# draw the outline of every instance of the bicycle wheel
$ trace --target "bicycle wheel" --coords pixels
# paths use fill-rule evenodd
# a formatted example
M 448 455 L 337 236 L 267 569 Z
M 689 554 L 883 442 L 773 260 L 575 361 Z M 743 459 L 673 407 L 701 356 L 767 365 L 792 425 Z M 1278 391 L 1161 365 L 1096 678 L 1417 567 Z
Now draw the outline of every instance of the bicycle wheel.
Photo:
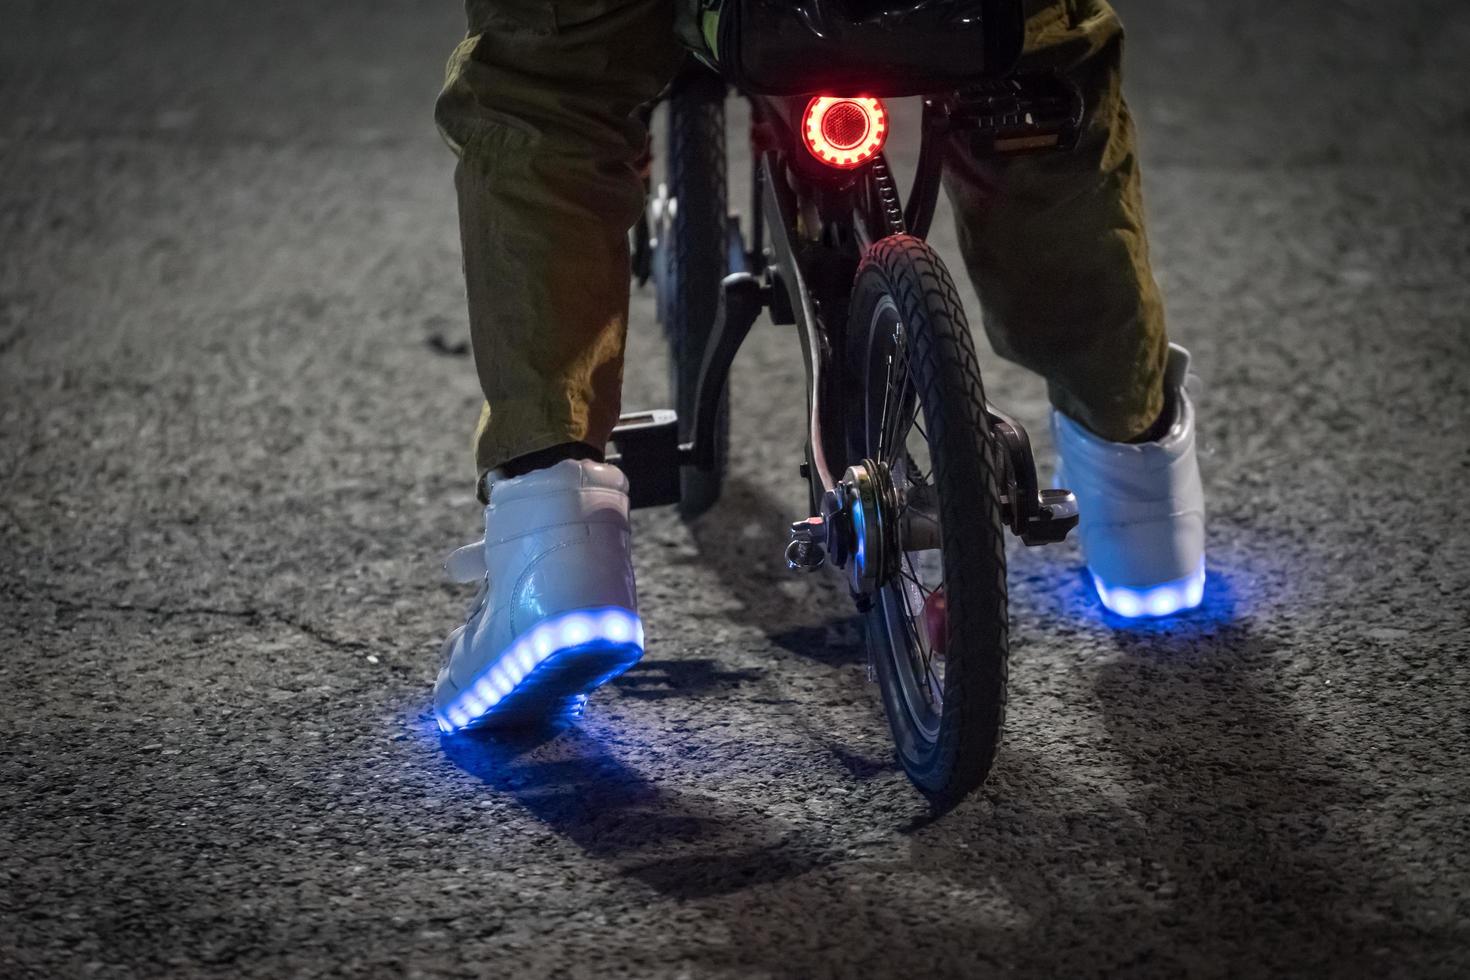
M 671 393 L 680 424 L 681 441 L 692 437 L 700 366 L 717 313 L 722 281 L 728 270 L 728 226 L 725 139 L 725 82 L 713 74 L 701 69 L 682 74 L 668 95 L 667 181 L 658 194 L 659 230 L 655 261 L 658 312 L 669 348 Z M 717 501 L 727 466 L 729 426 L 727 394 L 722 394 L 716 440 L 716 467 L 709 471 L 685 466 L 681 472 L 681 514 L 689 519 L 709 509 Z
M 1006 567 L 999 487 L 1000 458 L 989 429 L 977 356 L 953 281 L 937 255 L 920 239 L 900 234 L 875 242 L 864 255 L 856 279 L 847 332 L 848 362 L 860 390 L 850 395 L 847 434 L 852 459 L 871 461 L 892 483 L 896 533 L 893 564 L 865 613 L 868 644 L 901 763 L 915 784 L 937 802 L 949 804 L 983 783 L 998 748 L 1005 713 L 1008 646 Z

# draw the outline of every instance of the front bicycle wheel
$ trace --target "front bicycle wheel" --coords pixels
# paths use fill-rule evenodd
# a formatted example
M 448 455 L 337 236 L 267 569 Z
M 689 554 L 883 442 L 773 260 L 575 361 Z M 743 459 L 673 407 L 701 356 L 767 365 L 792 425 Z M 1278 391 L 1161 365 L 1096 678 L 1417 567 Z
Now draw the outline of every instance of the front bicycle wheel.
M 670 384 L 682 442 L 692 438 L 700 368 L 717 314 L 723 279 L 728 271 L 728 223 L 724 80 L 698 67 L 679 76 L 668 95 L 667 182 L 660 187 L 656 206 L 658 231 L 654 259 L 658 313 L 669 347 Z M 705 512 L 717 501 L 727 466 L 729 431 L 728 394 L 722 392 L 716 431 L 716 464 L 712 470 L 682 467 L 680 513 L 688 519 Z
M 901 763 L 914 783 L 938 803 L 952 803 L 985 781 L 998 748 L 1006 705 L 1008 626 L 1004 532 L 1000 509 L 999 456 L 989 429 L 978 362 L 962 306 L 952 280 L 938 256 L 921 239 L 898 234 L 874 243 L 865 253 L 856 278 L 847 331 L 848 363 L 858 390 L 848 400 L 847 442 L 852 458 L 873 464 L 891 488 L 896 547 L 865 614 L 869 649 Z

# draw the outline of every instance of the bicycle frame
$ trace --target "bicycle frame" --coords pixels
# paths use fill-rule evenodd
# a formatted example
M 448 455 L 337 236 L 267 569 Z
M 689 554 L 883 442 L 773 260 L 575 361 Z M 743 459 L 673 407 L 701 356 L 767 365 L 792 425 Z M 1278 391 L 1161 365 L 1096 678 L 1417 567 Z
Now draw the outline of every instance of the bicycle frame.
M 1065 147 L 1075 135 L 1082 108 L 1072 89 L 1053 75 L 1030 81 L 1006 80 L 965 93 L 924 99 L 917 169 L 905 200 L 882 153 L 859 169 L 838 171 L 826 168 L 802 149 L 793 123 L 806 99 L 752 96 L 754 156 L 751 243 L 746 248 L 738 224 L 732 222 L 729 242 L 729 269 L 700 371 L 691 441 L 679 445 L 676 415 L 668 410 L 625 415 L 612 437 L 618 452 L 609 458 L 628 472 L 634 507 L 678 502 L 678 466 L 715 467 L 718 411 L 735 356 L 762 312 L 769 312 L 774 324 L 796 326 L 807 381 L 807 447 L 814 502 L 837 486 L 845 468 L 844 419 L 836 381 L 844 367 L 835 360 L 847 318 L 848 296 L 863 250 L 876 240 L 895 234 L 928 235 L 940 192 L 945 141 L 959 134 L 974 141 L 987 141 L 995 155 Z M 1001 483 L 1008 524 L 1029 543 L 1046 543 L 1066 535 L 1065 515 L 1053 514 L 1038 484 L 1028 439 L 1019 423 L 987 406 L 993 433 L 1004 450 Z

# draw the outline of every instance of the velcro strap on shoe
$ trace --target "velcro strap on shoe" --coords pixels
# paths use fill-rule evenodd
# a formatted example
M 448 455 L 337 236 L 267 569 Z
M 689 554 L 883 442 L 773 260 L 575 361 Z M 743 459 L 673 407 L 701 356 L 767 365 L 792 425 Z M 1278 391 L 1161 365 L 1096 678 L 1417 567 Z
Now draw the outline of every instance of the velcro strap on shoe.
M 443 566 L 451 580 L 458 583 L 470 583 L 478 581 L 486 575 L 487 569 L 485 558 L 485 543 L 482 539 L 457 549 L 446 558 Z

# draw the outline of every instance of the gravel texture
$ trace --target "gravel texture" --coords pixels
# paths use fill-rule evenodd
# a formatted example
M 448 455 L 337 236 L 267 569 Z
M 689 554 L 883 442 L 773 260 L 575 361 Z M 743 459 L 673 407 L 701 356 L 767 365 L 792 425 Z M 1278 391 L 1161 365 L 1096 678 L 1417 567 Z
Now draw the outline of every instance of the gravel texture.
M 1470 639 L 1470 167 L 1470 15 L 1462 2 L 1123 1 L 1157 260 L 1177 338 L 1196 352 L 1212 535 L 1206 608 L 1166 625 L 1129 626 L 1102 615 L 1071 548 L 1012 553 L 1013 663 L 1008 738 L 986 791 L 937 820 L 895 767 L 851 609 L 834 575 L 793 579 L 780 562 L 783 525 L 801 512 L 798 351 L 785 329 L 760 326 L 734 372 L 734 479 L 716 512 L 688 527 L 666 509 L 637 516 L 637 564 L 651 643 L 643 665 L 601 693 L 575 730 L 521 741 L 440 740 L 426 709 L 440 641 L 470 597 L 440 580 L 439 558 L 476 533 L 468 444 L 478 397 L 468 359 L 448 354 L 466 333 L 448 154 L 429 117 L 442 62 L 461 31 L 454 2 L 9 2 L 0 33 L 0 977 L 568 976 L 605 977 L 1464 975 L 1470 971 Z M 627 407 L 664 405 L 664 368 L 649 293 L 636 293 Z M 988 388 L 1045 442 L 1043 386 L 984 351 Z M 953 260 L 954 236 L 942 218 L 934 242 Z

